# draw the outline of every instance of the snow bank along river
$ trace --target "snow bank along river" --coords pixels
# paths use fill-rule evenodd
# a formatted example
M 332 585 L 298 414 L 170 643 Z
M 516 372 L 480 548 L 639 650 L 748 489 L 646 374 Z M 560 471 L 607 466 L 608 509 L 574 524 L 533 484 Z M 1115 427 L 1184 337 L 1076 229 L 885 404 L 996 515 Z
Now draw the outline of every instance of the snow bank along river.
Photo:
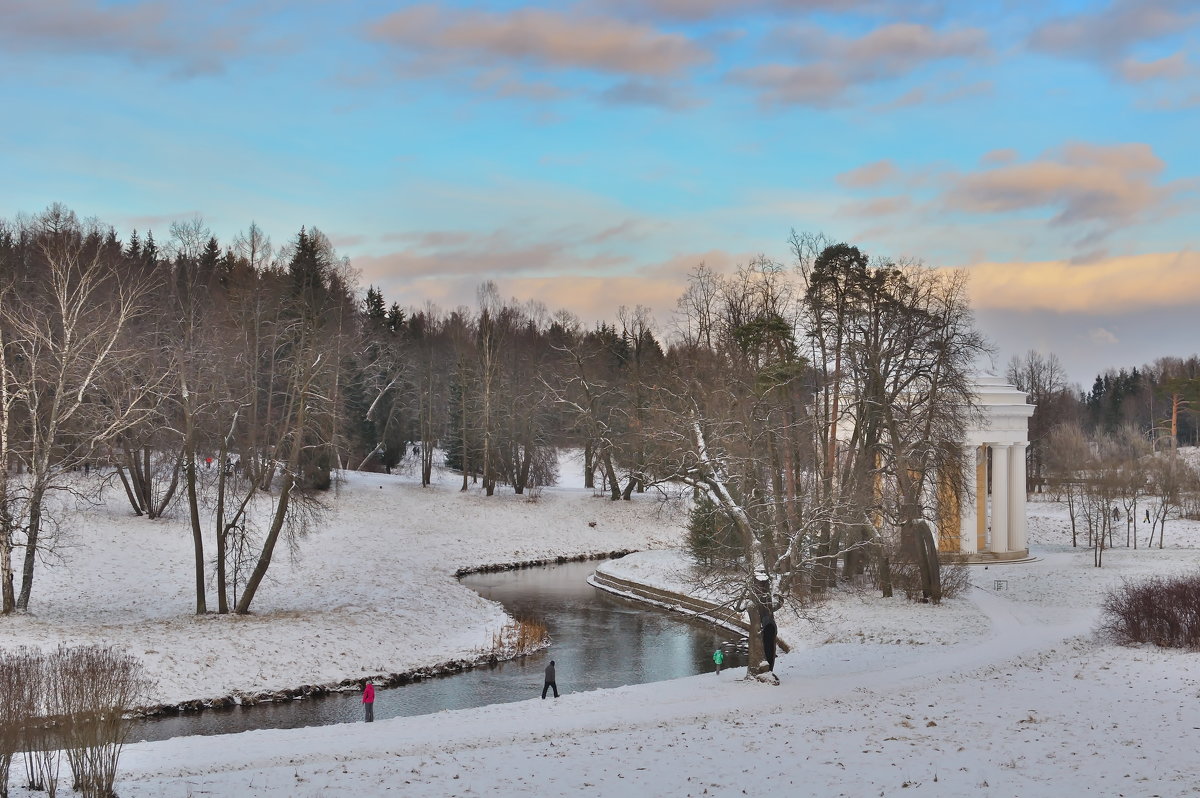
M 500 602 L 513 617 L 539 620 L 547 626 L 552 640 L 549 649 L 520 659 L 376 691 L 375 716 L 377 720 L 523 700 L 540 695 L 545 665 L 554 658 L 560 692 L 574 692 L 680 678 L 713 669 L 712 652 L 733 633 L 605 593 L 587 584 L 586 579 L 596 568 L 592 561 L 465 576 L 461 581 L 487 598 Z M 288 728 L 362 721 L 361 693 L 349 692 L 301 699 L 138 719 L 128 739 L 149 741 L 194 734 L 223 734 L 263 728 Z M 726 657 L 726 667 L 745 667 L 744 657 L 734 654 Z

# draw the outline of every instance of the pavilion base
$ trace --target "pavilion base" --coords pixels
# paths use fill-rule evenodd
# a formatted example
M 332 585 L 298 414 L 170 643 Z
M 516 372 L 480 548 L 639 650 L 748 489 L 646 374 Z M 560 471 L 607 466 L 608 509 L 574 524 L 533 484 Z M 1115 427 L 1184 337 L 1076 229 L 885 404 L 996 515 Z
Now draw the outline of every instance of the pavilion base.
M 1030 556 L 1028 549 L 1015 551 L 1001 552 L 980 551 L 966 554 L 958 553 L 941 553 L 940 558 L 943 563 L 955 562 L 969 565 L 1030 562 L 1036 559 Z

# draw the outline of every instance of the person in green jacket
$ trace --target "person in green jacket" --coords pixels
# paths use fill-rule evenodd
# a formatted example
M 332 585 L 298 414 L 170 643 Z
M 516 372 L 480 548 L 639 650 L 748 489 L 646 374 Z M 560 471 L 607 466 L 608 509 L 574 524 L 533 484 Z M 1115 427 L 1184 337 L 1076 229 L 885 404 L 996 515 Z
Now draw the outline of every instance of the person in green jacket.
M 716 666 L 716 673 L 719 675 L 723 664 L 724 656 L 722 647 L 718 647 L 713 654 L 713 660 Z

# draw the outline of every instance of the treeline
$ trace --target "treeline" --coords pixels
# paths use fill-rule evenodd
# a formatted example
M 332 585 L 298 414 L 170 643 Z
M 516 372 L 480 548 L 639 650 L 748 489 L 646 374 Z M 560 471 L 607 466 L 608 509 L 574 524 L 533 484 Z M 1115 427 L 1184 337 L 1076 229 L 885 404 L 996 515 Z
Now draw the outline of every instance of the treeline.
M 1153 449 L 1200 444 L 1200 357 L 1162 357 L 1141 367 L 1110 369 L 1096 377 L 1090 391 L 1069 383 L 1062 363 L 1054 354 L 1031 351 L 1023 356 L 1013 356 L 1005 372 L 1007 381 L 1029 394 L 1029 401 L 1036 405 L 1029 428 L 1028 477 L 1031 489 L 1040 490 L 1046 486 L 1051 433 L 1057 428 L 1067 426 L 1077 429 L 1077 435 L 1105 447 L 1117 437 L 1139 438 Z
M 57 205 L 34 217 L 0 222 L 0 485 L 0 584 L 5 612 L 29 606 L 37 562 L 53 549 L 55 524 L 48 495 L 83 490 L 71 474 L 96 467 L 111 467 L 134 513 L 156 519 L 177 501 L 186 504 L 194 541 L 196 612 L 207 612 L 205 558 L 215 571 L 217 611 L 247 612 L 279 542 L 291 541 L 310 527 L 335 468 L 390 469 L 407 456 L 419 458 L 423 482 L 430 481 L 435 447 L 445 446 L 450 462 L 491 494 L 499 483 L 521 492 L 554 482 L 557 446 L 582 444 L 614 487 L 625 462 L 625 422 L 612 418 L 603 441 L 584 441 L 551 388 L 579 345 L 602 355 L 607 401 L 618 403 L 652 357 L 663 357 L 642 310 L 622 315 L 623 328 L 603 325 L 587 332 L 566 312 L 551 319 L 541 306 L 501 301 L 491 285 L 481 288 L 478 311 L 403 310 L 371 286 L 362 301 L 349 266 L 320 231 L 305 228 L 279 248 L 255 225 L 224 246 L 198 220 L 174 224 L 165 247 L 135 231 L 123 241 L 113 229 Z
M 278 248 L 255 226 L 223 245 L 197 221 L 173 225 L 167 242 L 117 232 L 57 205 L 34 217 L 0 223 L 0 490 L 0 573 L 6 610 L 28 606 L 36 563 L 55 543 L 46 495 L 87 489 L 77 472 L 102 465 L 124 492 L 134 513 L 154 518 L 176 502 L 185 503 L 194 546 L 196 612 L 208 612 L 206 568 L 212 568 L 217 612 L 247 612 L 277 546 L 291 544 L 320 517 L 319 497 L 337 469 L 388 469 L 416 457 L 424 484 L 431 480 L 435 447 L 489 496 L 501 485 L 522 493 L 553 482 L 558 446 L 583 450 L 585 479 L 617 500 L 662 483 L 686 484 L 728 526 L 733 588 L 757 625 L 787 600 L 833 585 L 839 563 L 847 576 L 873 578 L 890 593 L 895 558 L 920 558 L 920 593 L 938 599 L 937 561 L 927 525 L 962 491 L 959 439 L 973 399 L 971 371 L 987 345 L 973 326 L 963 274 L 870 258 L 855 247 L 814 236 L 792 236 L 794 262 L 788 266 L 759 258 L 726 277 L 698 267 L 683 291 L 666 341 L 645 309 L 622 310 L 615 321 L 587 329 L 568 313 L 503 299 L 486 283 L 473 310 L 405 309 L 370 286 L 361 300 L 348 263 L 319 231 L 307 227 Z M 14 591 L 15 553 L 22 554 L 20 593 Z

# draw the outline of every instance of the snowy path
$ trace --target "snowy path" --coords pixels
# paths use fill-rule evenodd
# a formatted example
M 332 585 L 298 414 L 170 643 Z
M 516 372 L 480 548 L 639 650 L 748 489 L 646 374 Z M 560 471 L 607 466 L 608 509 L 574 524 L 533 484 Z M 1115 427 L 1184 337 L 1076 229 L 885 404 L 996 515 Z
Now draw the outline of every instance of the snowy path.
M 824 669 L 828 646 L 797 652 L 779 661 L 782 686 L 776 688 L 740 681 L 740 671 L 606 691 L 564 695 L 558 702 L 539 700 L 367 724 L 284 731 L 255 732 L 229 737 L 185 738 L 129 747 L 122 764 L 122 796 L 230 794 L 240 788 L 262 795 L 313 795 L 352 791 L 362 780 L 409 795 L 462 795 L 515 792 L 535 787 L 544 793 L 601 794 L 600 785 L 620 776 L 626 789 L 684 795 L 683 784 L 661 782 L 663 763 L 677 757 L 694 758 L 698 783 L 719 791 L 733 787 L 727 776 L 738 770 L 734 750 L 726 766 L 715 768 L 706 751 L 720 751 L 749 731 L 762 749 L 788 753 L 792 736 L 819 734 L 825 714 L 893 702 L 934 682 L 964 680 L 973 672 L 1012 664 L 1088 631 L 1092 613 L 1076 613 L 1068 623 L 1046 624 L 1032 610 L 976 587 L 970 598 L 988 617 L 992 630 L 984 639 L 939 651 L 936 657 L 919 650 L 902 662 L 877 656 L 876 645 L 859 646 L 864 659 L 846 662 L 840 672 L 811 676 L 809 668 Z M 670 767 L 683 780 L 691 768 Z M 663 736 L 664 728 L 681 730 Z

